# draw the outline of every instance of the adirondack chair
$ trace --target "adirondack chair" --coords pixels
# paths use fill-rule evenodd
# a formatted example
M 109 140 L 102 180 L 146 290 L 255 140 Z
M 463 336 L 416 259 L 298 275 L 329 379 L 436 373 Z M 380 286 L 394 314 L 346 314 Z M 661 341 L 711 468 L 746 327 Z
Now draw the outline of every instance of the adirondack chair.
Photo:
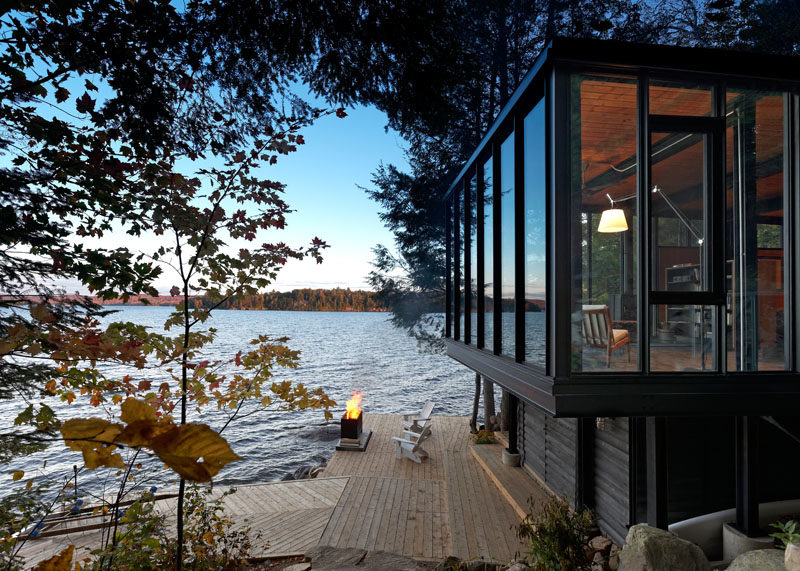
M 428 400 L 425 403 L 419 413 L 414 414 L 404 415 L 403 429 L 407 431 L 412 431 L 416 433 L 421 433 L 427 427 L 429 427 L 431 420 L 432 412 L 435 405 L 432 401 Z
M 413 431 L 403 430 L 405 438 L 397 437 L 392 437 L 395 443 L 396 458 L 401 459 L 405 457 L 417 463 L 422 463 L 422 460 L 429 457 L 429 453 L 420 446 L 430 435 L 430 427 L 426 427 L 419 433 Z

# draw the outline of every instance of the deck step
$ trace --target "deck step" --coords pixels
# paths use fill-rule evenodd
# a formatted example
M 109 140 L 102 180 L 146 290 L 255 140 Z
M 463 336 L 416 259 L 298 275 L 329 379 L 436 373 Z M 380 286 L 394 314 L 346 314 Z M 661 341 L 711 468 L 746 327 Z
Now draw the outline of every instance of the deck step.
M 470 451 L 478 463 L 497 487 L 503 497 L 508 501 L 520 518 L 524 518 L 529 508 L 529 498 L 533 497 L 535 501 L 540 502 L 546 501 L 550 495 L 521 468 L 508 466 L 502 463 L 502 453 L 504 448 L 500 443 L 494 444 L 474 444 L 470 446 Z

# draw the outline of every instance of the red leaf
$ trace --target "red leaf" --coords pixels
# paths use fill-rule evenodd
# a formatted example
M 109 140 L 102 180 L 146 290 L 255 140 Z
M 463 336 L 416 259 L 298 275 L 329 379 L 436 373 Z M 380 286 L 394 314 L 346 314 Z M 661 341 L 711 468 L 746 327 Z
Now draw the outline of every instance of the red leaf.
M 347 116 L 347 114 L 344 109 L 345 108 L 338 108 L 336 111 L 336 116 L 340 118 L 343 118 Z
M 180 89 L 185 90 L 192 90 L 194 84 L 194 80 L 190 77 L 185 75 L 181 77 L 178 85 Z
M 177 287 L 179 286 L 173 286 L 170 290 L 170 295 L 174 297 L 179 295 L 181 290 Z

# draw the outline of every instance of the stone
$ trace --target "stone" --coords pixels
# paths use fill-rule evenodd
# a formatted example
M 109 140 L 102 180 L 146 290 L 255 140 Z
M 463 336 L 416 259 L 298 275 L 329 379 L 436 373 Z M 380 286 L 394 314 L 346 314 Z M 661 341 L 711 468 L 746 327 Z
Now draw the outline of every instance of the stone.
M 710 571 L 710 564 L 703 552 L 697 545 L 682 539 L 670 532 L 642 524 L 638 524 L 631 527 L 626 538 L 625 544 L 620 554 L 618 571 Z
M 600 551 L 604 552 L 609 551 L 613 543 L 610 539 L 603 536 L 596 536 L 590 540 L 588 544 L 590 548 L 594 551 Z
M 619 555 L 621 552 L 620 548 L 615 544 L 612 543 L 611 547 L 609 551 L 608 560 L 608 566 L 611 571 L 618 571 L 619 567 Z
M 303 563 L 298 563 L 285 567 L 280 571 L 309 571 L 311 568 L 311 562 L 301 562 Z
M 785 556 L 784 563 L 787 571 L 800 571 L 800 543 L 790 543 L 785 550 Z
M 530 568 L 527 564 L 521 561 L 513 563 L 507 567 L 504 568 L 503 571 L 526 571 Z
M 728 568 L 728 571 L 784 571 L 784 552 L 778 549 L 770 548 L 772 549 L 760 549 L 747 552 L 740 555 L 734 559 Z
M 496 571 L 499 567 L 496 563 L 488 562 L 481 560 L 471 560 L 473 561 L 466 562 L 458 569 L 463 569 L 466 571 Z
M 772 549 L 774 546 L 774 539 L 765 534 L 761 536 L 751 537 L 743 533 L 736 528 L 734 524 L 724 522 L 722 531 L 723 549 L 722 556 L 724 560 L 731 561 L 741 554 L 759 549 Z
M 355 566 L 363 560 L 367 552 L 365 549 L 347 548 L 337 548 L 330 546 L 318 546 L 306 553 L 306 557 L 312 560 L 312 569 L 316 570 L 327 569 L 331 570 L 336 569 L 337 570 Z
M 358 567 L 365 570 L 370 569 L 380 570 L 387 569 L 391 569 L 395 571 L 425 571 L 426 567 L 421 566 L 418 562 L 410 558 L 400 555 L 383 551 L 368 552 Z M 315 565 L 314 569 L 318 568 Z

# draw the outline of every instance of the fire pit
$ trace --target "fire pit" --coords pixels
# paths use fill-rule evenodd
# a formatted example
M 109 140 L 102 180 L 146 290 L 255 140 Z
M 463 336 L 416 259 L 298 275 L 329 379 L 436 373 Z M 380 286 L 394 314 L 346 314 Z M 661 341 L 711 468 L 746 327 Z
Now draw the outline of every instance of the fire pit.
M 362 400 L 362 393 L 359 391 L 354 391 L 351 398 L 346 403 L 347 409 L 345 414 L 341 420 L 340 439 L 335 450 L 347 450 L 364 451 L 371 436 L 371 430 L 363 430 L 363 411 L 360 405 Z

